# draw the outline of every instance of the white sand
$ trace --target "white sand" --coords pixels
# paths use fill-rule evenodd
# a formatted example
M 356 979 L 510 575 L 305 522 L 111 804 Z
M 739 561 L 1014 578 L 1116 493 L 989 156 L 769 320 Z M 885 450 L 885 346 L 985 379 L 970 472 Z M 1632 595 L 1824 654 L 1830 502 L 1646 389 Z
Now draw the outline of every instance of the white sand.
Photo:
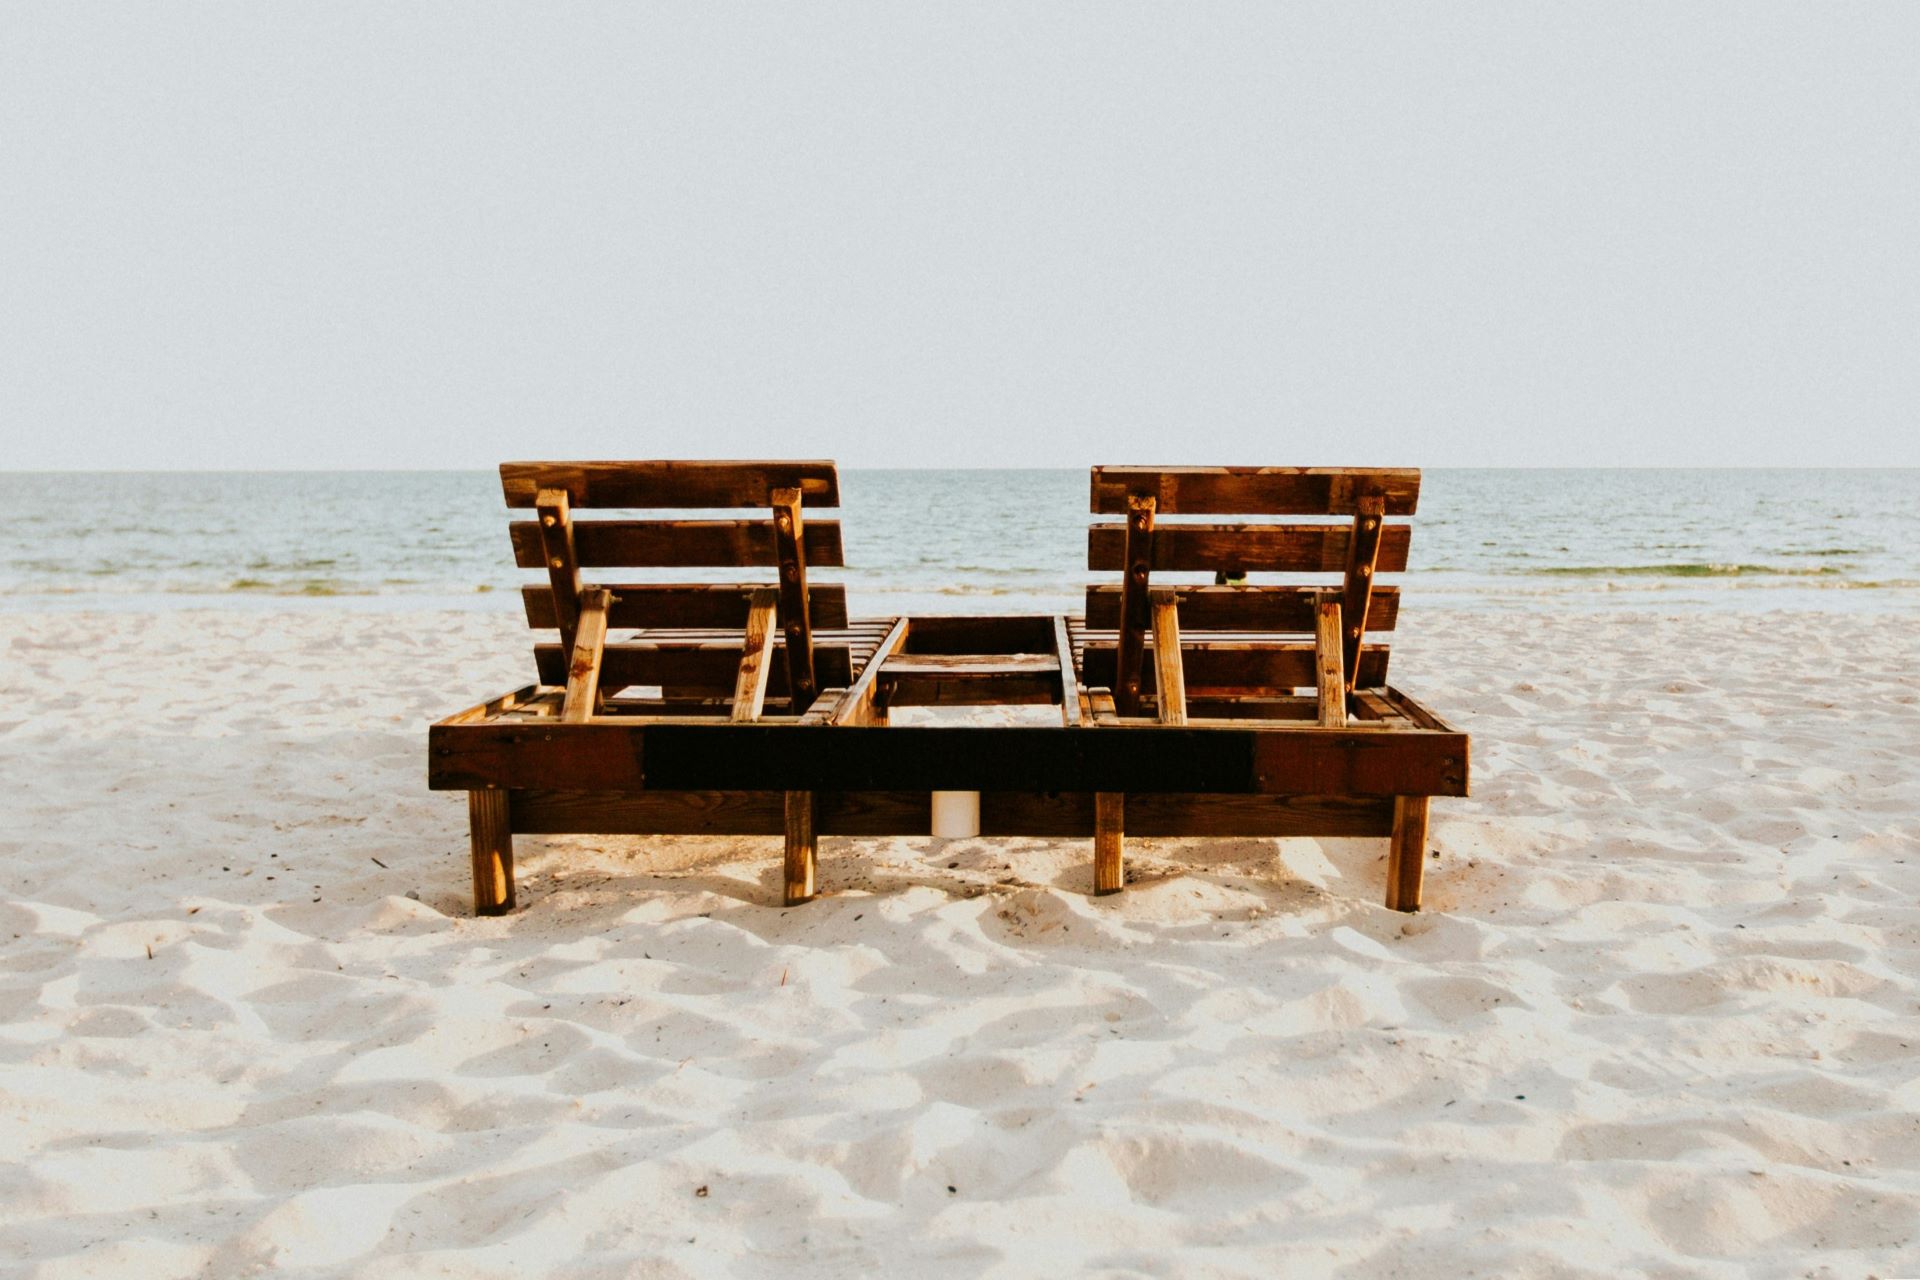
M 525 636 L 509 615 L 210 614 L 0 616 L 0 752 L 12 815 L 0 840 L 0 1272 L 37 1276 L 359 1276 L 1029 1274 L 1880 1276 L 1920 1273 L 1920 631 L 1914 619 L 1468 615 L 1410 612 L 1395 678 L 1475 734 L 1474 800 L 1436 802 L 1427 913 L 1409 919 L 1381 908 L 1383 842 L 1249 840 L 1132 846 L 1147 881 L 1117 899 L 1089 900 L 1088 848 L 1035 841 L 825 841 L 821 902 L 779 910 L 776 840 L 521 839 L 522 911 L 498 921 L 469 919 L 463 800 L 423 790 L 425 722 L 522 680 Z

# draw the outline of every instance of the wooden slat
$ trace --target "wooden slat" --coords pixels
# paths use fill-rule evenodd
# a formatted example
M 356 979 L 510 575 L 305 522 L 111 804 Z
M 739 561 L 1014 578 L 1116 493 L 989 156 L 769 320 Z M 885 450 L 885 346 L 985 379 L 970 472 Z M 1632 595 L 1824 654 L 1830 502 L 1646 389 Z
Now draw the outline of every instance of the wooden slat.
M 1342 573 L 1347 568 L 1352 531 L 1344 525 L 1272 524 L 1160 524 L 1154 531 L 1150 565 L 1151 571 L 1302 572 Z M 1089 526 L 1088 567 L 1094 570 L 1119 570 L 1132 561 L 1127 548 L 1129 525 L 1114 523 Z M 1381 572 L 1405 571 L 1410 541 L 1410 525 L 1382 525 L 1376 569 Z
M 790 692 L 796 705 L 805 708 L 817 694 L 806 572 L 805 533 L 801 490 L 783 487 L 772 494 L 771 515 L 778 570 L 779 623 L 785 638 L 784 654 Z
M 1382 519 L 1382 501 L 1377 495 L 1361 499 L 1359 511 L 1354 518 L 1344 573 L 1342 612 L 1344 630 L 1343 641 L 1343 669 L 1351 674 L 1358 671 L 1366 622 L 1369 615 L 1376 570 L 1390 568 L 1380 562 L 1384 554 L 1385 530 Z M 1347 687 L 1355 687 L 1351 676 Z
M 563 649 L 570 653 L 574 647 L 582 582 L 573 537 L 568 495 L 564 489 L 545 488 L 537 491 L 537 536 L 535 540 L 541 560 L 549 575 L 548 598 L 554 609 L 554 616 Z
M 534 505 L 534 495 L 542 488 L 566 489 L 574 506 L 606 508 L 765 508 L 776 488 L 800 487 L 808 504 L 817 508 L 839 506 L 837 471 L 833 461 L 595 461 L 508 462 L 500 467 L 506 505 L 521 508 Z
M 712 640 L 686 644 L 664 641 L 615 642 L 604 645 L 602 684 L 610 690 L 638 685 L 729 692 L 734 684 L 740 656 L 740 642 L 737 636 L 730 640 Z M 843 643 L 820 643 L 815 646 L 816 674 L 824 684 L 846 685 L 852 681 L 852 651 Z M 558 644 L 534 645 L 535 666 L 544 684 L 565 684 L 567 664 Z M 783 661 L 772 662 L 769 695 L 786 699 L 789 695 Z
M 1123 569 L 1122 597 L 1116 668 L 1108 680 L 1119 714 L 1130 716 L 1138 713 L 1142 681 L 1141 672 L 1145 634 L 1150 625 L 1149 606 L 1150 572 L 1157 550 L 1154 537 L 1155 500 L 1150 497 L 1129 497 L 1127 504 L 1127 519 L 1123 528 L 1102 530 L 1113 535 L 1117 558 L 1112 564 L 1090 567 Z
M 610 628 L 695 628 L 738 629 L 746 626 L 751 596 L 763 584 L 743 583 L 715 584 L 607 584 L 615 599 L 609 613 Z M 842 629 L 848 625 L 845 586 L 837 584 L 810 584 L 808 595 L 809 612 L 814 629 Z M 530 628 L 554 628 L 559 624 L 550 586 L 529 584 L 522 587 L 523 606 Z
M 705 520 L 600 520 L 574 521 L 573 536 L 579 564 L 584 567 L 695 567 L 772 566 L 779 563 L 770 519 Z M 818 521 L 807 524 L 802 541 L 807 562 L 815 566 L 839 566 L 844 563 L 839 522 Z M 509 525 L 517 564 L 521 568 L 539 568 L 543 563 L 538 523 L 526 521 Z
M 1340 728 L 1346 726 L 1348 689 L 1344 673 L 1342 645 L 1341 603 L 1338 597 L 1329 592 L 1320 602 L 1318 608 L 1316 640 L 1316 660 L 1318 720 L 1323 727 Z
M 779 601 L 777 589 L 769 587 L 756 592 L 752 601 L 740 657 L 730 718 L 735 721 L 749 722 L 760 718 L 766 698 L 771 671 L 776 609 Z M 810 692 L 803 700 L 811 702 Z M 795 703 L 805 705 L 797 697 Z
M 1054 648 L 1053 618 L 1043 615 L 939 615 L 917 614 L 901 652 L 915 654 L 1004 654 L 1049 652 Z
M 781 835 L 785 830 L 784 792 L 699 791 L 619 792 L 519 790 L 492 794 L 512 797 L 512 832 L 527 834 L 714 835 Z M 1139 837 L 1220 836 L 1386 836 L 1393 829 L 1393 797 L 1177 794 L 1137 792 L 1126 795 L 1125 829 Z M 982 792 L 980 833 L 985 837 L 1025 836 L 1083 839 L 1093 835 L 1095 802 L 1092 793 Z M 815 826 L 817 835 L 873 836 L 926 834 L 931 821 L 929 792 L 815 792 Z
M 1351 514 L 1360 498 L 1373 492 L 1383 496 L 1388 514 L 1411 515 L 1416 511 L 1421 473 L 1416 469 L 1197 467 L 1093 467 L 1090 511 L 1101 514 L 1125 514 L 1129 495 L 1153 496 L 1161 514 L 1247 514 L 1278 515 Z
M 1183 645 L 1183 668 L 1188 692 L 1228 689 L 1255 692 L 1315 687 L 1317 680 L 1313 645 L 1308 642 L 1221 643 L 1189 638 Z M 1084 684 L 1112 688 L 1116 667 L 1113 644 L 1088 641 L 1082 653 L 1080 672 Z M 1374 686 L 1384 683 L 1390 651 L 1383 646 L 1369 646 L 1362 655 L 1359 674 L 1361 685 Z M 1143 691 L 1156 691 L 1155 671 L 1150 665 L 1142 670 Z
M 1188 633 L 1219 630 L 1312 633 L 1315 629 L 1315 605 L 1324 588 L 1316 586 L 1266 584 L 1242 586 L 1185 586 L 1161 589 L 1177 591 L 1182 629 Z M 1113 584 L 1088 585 L 1085 595 L 1085 623 L 1090 628 L 1114 630 L 1119 626 L 1122 588 Z M 1376 587 L 1365 623 L 1369 631 L 1390 631 L 1396 626 L 1400 594 L 1397 586 Z
M 1076 727 L 1081 723 L 1080 692 L 1067 620 L 1063 615 L 1052 618 L 1055 642 L 1055 656 L 1059 671 L 1060 693 L 1063 721 L 1067 727 Z
M 1271 727 L 1105 726 L 1068 730 L 1057 726 L 923 727 L 902 728 L 702 721 L 621 723 L 598 719 L 582 726 L 542 722 L 436 725 L 429 733 L 429 785 L 439 790 L 475 790 L 497 785 L 542 789 L 1124 791 L 1363 795 L 1463 795 L 1466 790 L 1469 745 L 1465 735 L 1420 730 L 1351 728 L 1341 732 L 1276 722 Z
M 1186 693 L 1176 596 L 1171 592 L 1155 591 L 1152 598 L 1152 610 L 1158 718 L 1161 724 L 1185 724 L 1187 720 Z
M 1054 654 L 1025 655 L 1007 654 L 950 655 L 904 653 L 889 656 L 877 671 L 881 701 L 889 708 L 904 706 L 1052 705 L 1060 695 L 1060 670 Z
M 879 691 L 878 676 L 887 658 L 902 646 L 910 635 L 908 618 L 898 618 L 869 658 L 858 679 L 853 681 L 835 709 L 830 724 L 842 726 L 870 725 L 885 714 L 884 704 L 876 709 L 875 700 Z
M 582 593 L 577 635 L 567 667 L 564 699 L 560 719 L 568 724 L 583 724 L 598 709 L 610 594 L 604 589 L 590 588 Z

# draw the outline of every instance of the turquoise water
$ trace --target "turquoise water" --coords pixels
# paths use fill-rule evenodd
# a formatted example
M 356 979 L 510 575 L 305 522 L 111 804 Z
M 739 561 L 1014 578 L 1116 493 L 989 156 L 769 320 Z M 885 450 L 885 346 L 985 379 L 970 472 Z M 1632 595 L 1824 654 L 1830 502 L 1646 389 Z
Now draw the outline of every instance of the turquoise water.
M 1920 608 L 1920 471 L 1573 470 L 1428 470 L 1404 589 L 1432 607 Z M 0 609 L 286 606 L 303 601 L 373 607 L 517 608 L 513 589 L 524 576 L 512 566 L 498 481 L 491 473 L 0 473 Z M 819 576 L 847 580 L 858 613 L 1077 609 L 1086 572 L 1087 477 L 1084 471 L 847 471 L 841 512 L 849 568 Z

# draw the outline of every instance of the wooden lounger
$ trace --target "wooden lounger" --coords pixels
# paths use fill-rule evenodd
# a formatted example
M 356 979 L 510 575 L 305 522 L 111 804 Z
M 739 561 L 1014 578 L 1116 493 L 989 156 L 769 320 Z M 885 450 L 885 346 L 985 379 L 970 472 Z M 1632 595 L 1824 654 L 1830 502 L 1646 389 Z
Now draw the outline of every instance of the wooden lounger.
M 457 713 L 429 731 L 429 786 L 468 792 L 477 912 L 496 915 L 514 906 L 513 833 L 762 834 L 785 838 L 784 902 L 814 897 L 819 835 L 927 834 L 934 791 L 978 791 L 979 834 L 1094 838 L 1096 892 L 1121 888 L 1123 835 L 1391 835 L 1388 906 L 1417 910 L 1428 796 L 1466 794 L 1468 739 L 1384 683 L 1386 649 L 1360 637 L 1392 627 L 1398 596 L 1371 583 L 1374 571 L 1405 567 L 1406 527 L 1381 520 L 1413 511 L 1416 472 L 1096 469 L 1092 509 L 1125 518 L 1095 525 L 1089 548 L 1094 569 L 1127 568 L 1121 585 L 1089 588 L 1087 616 L 848 618 L 843 588 L 808 583 L 808 567 L 843 563 L 838 523 L 810 519 L 806 510 L 838 506 L 838 479 L 832 463 L 512 463 L 501 468 L 508 504 L 533 516 L 512 526 L 516 562 L 545 576 L 524 592 L 529 624 L 558 634 L 535 648 L 539 682 Z M 1057 705 L 1058 726 L 891 726 L 890 707 L 1004 703 Z M 1333 571 L 1333 588 L 1195 586 L 1155 595 L 1153 573 Z M 589 582 L 586 572 L 617 567 L 756 567 L 773 571 L 772 582 Z M 1341 525 L 1155 525 L 1156 514 L 1347 514 Z M 577 508 L 747 508 L 754 516 L 721 520 L 573 519 Z
M 1095 467 L 1089 509 L 1100 517 L 1089 529 L 1088 568 L 1121 572 L 1120 582 L 1089 586 L 1084 619 L 1072 634 L 1084 685 L 1111 689 L 1110 723 L 1128 726 L 1144 716 L 1161 727 L 1284 721 L 1296 740 L 1334 748 L 1347 763 L 1329 775 L 1306 770 L 1259 777 L 1261 788 L 1327 804 L 1366 767 L 1370 794 L 1391 794 L 1389 838 L 1386 906 L 1411 912 L 1420 906 L 1430 796 L 1467 794 L 1468 738 L 1386 682 L 1389 645 L 1372 637 L 1395 628 L 1400 604 L 1398 587 L 1377 585 L 1377 575 L 1406 569 L 1411 530 L 1421 479 L 1417 469 Z M 1122 834 L 1131 797 L 1102 795 L 1096 853 L 1096 888 L 1110 892 L 1122 886 Z M 1228 816 L 1225 824 L 1198 822 L 1179 834 L 1224 834 L 1235 827 Z M 1318 834 L 1356 834 L 1353 825 L 1330 819 Z M 1286 575 L 1307 580 L 1252 582 L 1252 575 Z M 1312 821 L 1302 821 L 1298 833 L 1316 834 Z

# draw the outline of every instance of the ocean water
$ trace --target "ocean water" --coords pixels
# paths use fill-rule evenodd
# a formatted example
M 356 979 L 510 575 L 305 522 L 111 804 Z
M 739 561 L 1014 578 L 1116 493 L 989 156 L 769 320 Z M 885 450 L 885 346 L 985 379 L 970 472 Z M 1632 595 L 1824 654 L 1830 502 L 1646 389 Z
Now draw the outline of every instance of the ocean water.
M 1920 609 L 1920 470 L 1432 470 L 1425 473 L 1408 574 L 1399 578 L 1411 608 Z M 513 568 L 506 529 L 509 518 L 492 472 L 334 473 L 3 473 L 0 483 L 0 609 L 287 606 L 304 602 L 356 607 L 517 608 L 516 585 L 529 576 Z M 1086 471 L 855 471 L 843 473 L 843 534 L 849 568 L 816 576 L 847 581 L 856 613 L 1077 610 L 1089 573 L 1085 568 Z

